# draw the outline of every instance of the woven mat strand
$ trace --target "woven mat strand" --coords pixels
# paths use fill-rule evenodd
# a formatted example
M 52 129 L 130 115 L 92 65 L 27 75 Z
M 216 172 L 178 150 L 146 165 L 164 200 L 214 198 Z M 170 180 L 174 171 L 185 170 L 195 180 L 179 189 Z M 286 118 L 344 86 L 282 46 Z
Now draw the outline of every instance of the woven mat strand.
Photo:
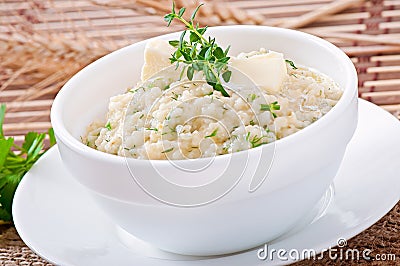
M 31 130 L 44 131 L 51 126 L 49 120 L 50 107 L 56 94 L 65 81 L 87 64 L 106 54 L 123 46 L 154 36 L 181 29 L 176 25 L 166 28 L 161 16 L 170 10 L 170 1 L 164 0 L 27 0 L 0 0 L 0 102 L 6 102 L 8 109 L 5 122 L 5 133 L 21 141 L 22 135 Z M 343 49 L 350 57 L 356 66 L 359 76 L 359 96 L 379 105 L 400 119 L 400 0 L 304 0 L 300 1 L 294 0 L 235 0 L 227 1 L 201 1 L 207 4 L 200 11 L 200 22 L 204 25 L 256 24 L 294 28 L 325 38 Z M 366 248 L 373 249 L 373 254 L 397 254 L 397 262 L 400 262 L 400 202 L 391 212 L 370 228 L 348 242 L 348 247 L 361 249 Z M 12 226 L 2 225 L 0 229 L 0 265 L 50 265 L 29 250 L 20 239 Z M 332 261 L 326 260 L 311 263 L 317 265 L 348 265 L 362 264 L 366 262 Z M 178 7 L 185 6 L 192 9 L 200 2 L 196 0 L 175 0 Z M 396 265 L 396 262 L 373 262 L 372 265 Z M 308 260 L 297 265 L 311 265 Z

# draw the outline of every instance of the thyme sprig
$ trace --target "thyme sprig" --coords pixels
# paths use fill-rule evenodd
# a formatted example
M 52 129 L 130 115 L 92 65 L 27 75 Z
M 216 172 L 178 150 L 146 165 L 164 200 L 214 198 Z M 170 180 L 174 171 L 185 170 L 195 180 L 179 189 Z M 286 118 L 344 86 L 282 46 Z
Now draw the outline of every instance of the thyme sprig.
M 223 96 L 230 97 L 222 85 L 221 78 L 226 82 L 229 82 L 232 72 L 228 69 L 227 64 L 230 58 L 227 55 L 231 46 L 229 46 L 224 50 L 217 44 L 215 38 L 210 37 L 206 38 L 204 35 L 208 27 L 199 27 L 199 24 L 194 21 L 196 15 L 202 4 L 196 7 L 189 20 L 182 17 L 187 9 L 183 7 L 176 13 L 174 2 L 173 4 L 171 13 L 165 15 L 164 20 L 170 25 L 172 21 L 176 19 L 184 24 L 186 28 L 182 33 L 179 40 L 175 40 L 169 41 L 169 44 L 177 49 L 171 56 L 170 60 L 172 64 L 176 63 L 177 68 L 181 62 L 186 65 L 185 71 L 189 80 L 192 80 L 195 71 L 201 71 L 204 73 L 207 83 L 212 86 L 215 91 L 220 91 Z M 189 40 L 185 39 L 186 33 L 189 33 Z

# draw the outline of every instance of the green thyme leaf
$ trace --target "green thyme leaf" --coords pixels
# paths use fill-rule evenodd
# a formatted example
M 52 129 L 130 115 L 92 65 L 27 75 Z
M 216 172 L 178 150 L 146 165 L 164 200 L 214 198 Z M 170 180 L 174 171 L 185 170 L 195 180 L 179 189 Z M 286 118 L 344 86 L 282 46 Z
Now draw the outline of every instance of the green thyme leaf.
M 231 71 L 227 71 L 223 73 L 222 76 L 225 82 L 229 82 L 229 81 L 231 77 L 232 72 Z
M 183 7 L 179 10 L 178 16 L 181 17 L 182 17 L 186 9 L 187 8 Z
M 218 84 L 214 84 L 214 89 L 221 92 L 221 94 L 225 97 L 229 97 L 229 95 L 220 83 L 216 83 Z
M 174 47 L 175 47 L 175 48 L 179 46 L 179 41 L 175 40 L 171 40 L 170 42 L 169 40 L 169 44 Z
M 191 66 L 189 66 L 187 70 L 187 76 L 189 80 L 192 80 L 193 78 L 194 72 L 194 68 Z
M 196 7 L 196 8 L 193 12 L 190 18 L 191 21 L 194 22 L 192 21 L 196 18 L 195 17 L 201 6 L 202 6 L 205 4 L 201 4 Z

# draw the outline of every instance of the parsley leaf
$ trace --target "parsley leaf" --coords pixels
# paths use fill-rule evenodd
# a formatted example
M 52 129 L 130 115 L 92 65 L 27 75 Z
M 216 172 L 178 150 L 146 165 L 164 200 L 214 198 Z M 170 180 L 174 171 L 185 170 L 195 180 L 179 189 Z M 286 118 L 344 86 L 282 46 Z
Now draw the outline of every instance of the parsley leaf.
M 46 136 L 46 133 L 42 133 L 30 132 L 25 135 L 25 139 L 22 145 L 18 146 L 14 143 L 14 139 L 11 137 L 5 138 L 3 130 L 3 125 L 6 108 L 5 104 L 1 104 L 0 107 L 0 220 L 7 221 L 12 221 L 12 204 L 15 191 L 19 183 L 23 177 L 31 168 L 34 164 L 44 153 L 44 140 Z M 56 141 L 55 139 L 53 130 L 49 128 L 48 134 L 50 142 L 50 146 L 54 145 Z

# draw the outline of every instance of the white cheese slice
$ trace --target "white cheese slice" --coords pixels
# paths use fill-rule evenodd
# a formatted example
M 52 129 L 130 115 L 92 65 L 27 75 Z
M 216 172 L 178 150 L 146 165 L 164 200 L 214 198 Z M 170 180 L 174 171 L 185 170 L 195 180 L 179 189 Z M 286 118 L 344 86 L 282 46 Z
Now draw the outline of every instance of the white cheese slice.
M 169 58 L 170 58 L 175 49 L 165 40 L 155 39 L 149 41 L 146 45 L 144 53 L 144 64 L 142 68 L 141 76 L 142 82 L 148 79 L 158 72 L 167 67 L 171 66 Z
M 236 58 L 234 57 L 231 58 L 231 66 L 235 68 L 239 71 L 244 74 L 252 80 L 254 84 L 258 86 L 262 89 L 268 92 L 274 93 L 279 91 L 282 87 L 284 81 L 287 75 L 287 71 L 286 64 L 284 59 L 283 54 L 273 51 L 265 52 L 264 53 L 262 49 L 261 52 L 257 52 L 243 53 L 239 54 Z M 235 75 L 232 75 L 231 81 L 235 83 Z M 238 79 L 242 79 L 239 76 Z

